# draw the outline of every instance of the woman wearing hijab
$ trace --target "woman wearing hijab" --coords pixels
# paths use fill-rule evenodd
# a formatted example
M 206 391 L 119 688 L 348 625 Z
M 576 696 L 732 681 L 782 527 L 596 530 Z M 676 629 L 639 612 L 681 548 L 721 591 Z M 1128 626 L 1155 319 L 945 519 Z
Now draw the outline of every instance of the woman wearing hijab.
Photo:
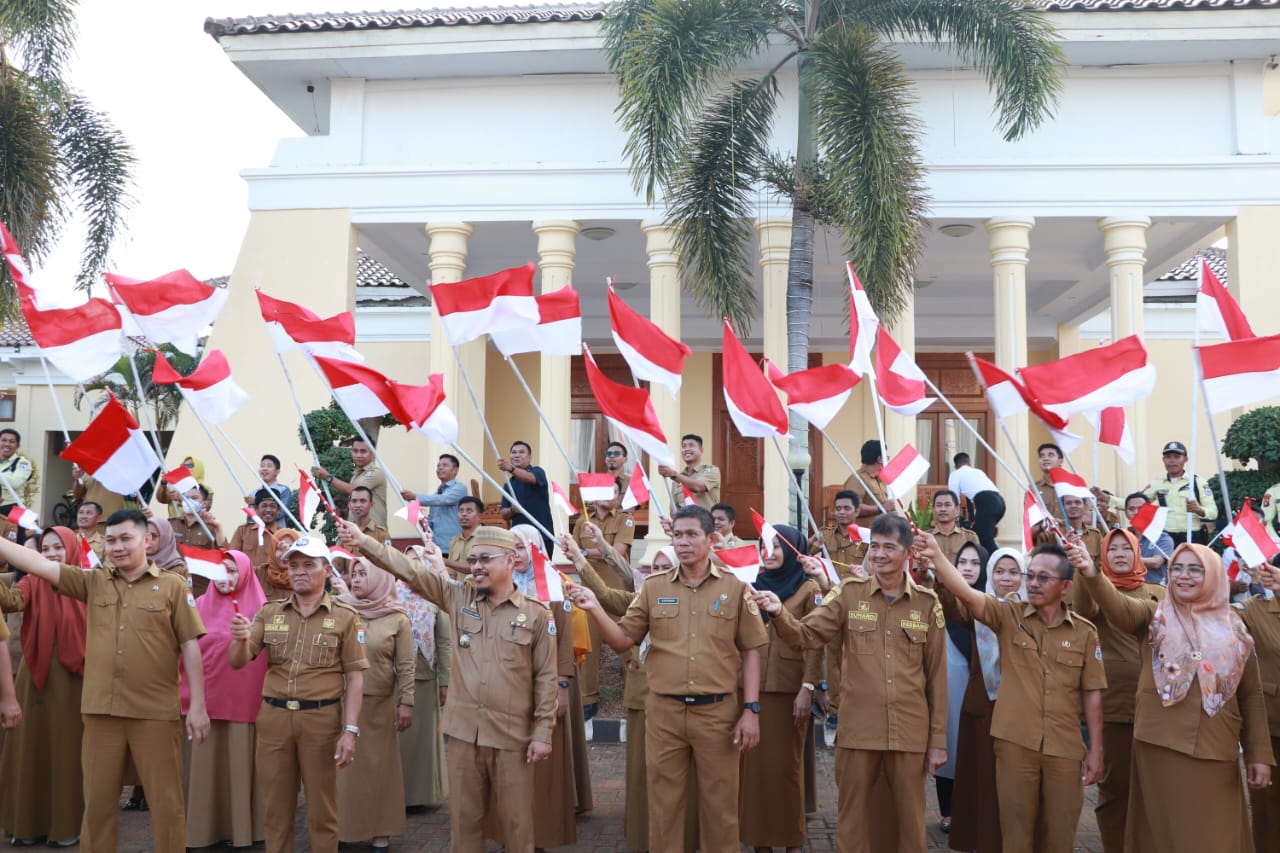
M 345 843 L 371 842 L 374 850 L 387 850 L 391 836 L 404 834 L 406 820 L 403 775 L 397 733 L 411 727 L 415 700 L 414 668 L 417 651 L 410 621 L 396 591 L 394 576 L 363 558 L 352 563 L 350 591 L 339 594 L 339 600 L 357 609 L 363 627 L 365 651 L 369 666 L 365 672 L 363 698 L 359 726 L 361 730 L 360 761 L 354 762 L 338 776 L 339 839 Z
M 5 737 L 0 765 L 5 794 L 0 800 L 0 825 L 12 832 L 14 846 L 26 846 L 47 838 L 49 846 L 68 847 L 77 844 L 84 807 L 82 788 L 81 753 L 83 726 L 80 714 L 85 648 L 85 604 L 56 593 L 49 583 L 27 574 L 12 587 L 0 587 L 0 610 L 24 613 L 20 636 L 23 653 L 16 676 L 16 690 L 23 722 Z M 81 550 L 78 536 L 66 526 L 46 529 L 39 538 L 40 551 L 47 559 L 62 564 L 79 565 Z
M 1267 714 L 1273 754 L 1280 755 L 1280 690 L 1276 690 L 1280 682 L 1280 598 L 1275 597 L 1280 591 L 1280 554 L 1256 573 L 1265 593 L 1236 606 L 1245 625 L 1255 642 L 1255 648 L 1265 692 Z M 1270 785 L 1266 787 L 1250 789 L 1250 800 L 1254 846 L 1258 852 L 1280 850 L 1280 788 Z
M 155 539 L 148 538 L 147 554 L 150 561 L 163 571 L 175 571 L 185 577 L 187 573 L 185 561 L 178 549 L 175 535 L 171 526 L 164 522 L 159 522 L 153 518 L 148 518 L 148 526 L 150 533 L 154 535 Z
M 255 774 L 256 717 L 262 702 L 262 688 L 268 666 L 265 654 L 238 671 L 230 667 L 228 651 L 232 643 L 230 623 L 237 611 L 252 620 L 266 600 L 247 555 L 235 550 L 225 552 L 228 580 L 213 582 L 196 601 L 196 608 L 208 632 L 199 640 L 211 728 L 205 742 L 191 747 L 186 781 L 187 847 L 203 847 L 224 842 L 238 848 L 264 840 L 263 805 Z M 184 715 L 189 702 L 189 690 L 184 672 L 181 697 Z
M 948 639 L 946 647 L 948 698 L 947 733 L 947 760 L 935 773 L 935 786 L 941 818 L 940 828 L 945 834 L 951 831 L 959 728 L 963 699 L 970 680 L 974 640 L 971 619 L 947 618 L 945 624 Z M 957 553 L 954 564 L 971 587 L 987 589 L 986 565 L 989 559 L 986 549 L 974 542 L 966 542 Z M 954 612 L 958 606 L 944 608 L 952 611 L 951 616 L 961 615 Z
M 1134 735 L 1134 714 L 1143 653 L 1134 632 L 1117 629 L 1100 609 L 1084 583 L 1073 586 L 1073 607 L 1079 614 L 1093 622 L 1098 630 L 1107 682 L 1103 695 L 1103 773 L 1098 785 L 1095 813 L 1105 853 L 1123 853 L 1130 788 L 1130 757 Z M 1127 528 L 1110 530 L 1101 545 L 1101 571 L 1119 593 L 1136 600 L 1159 602 L 1165 598 L 1165 587 L 1145 582 L 1147 568 L 1141 557 L 1140 542 Z
M 439 722 L 451 674 L 451 632 L 448 614 L 414 593 L 406 583 L 396 581 L 397 595 L 410 621 L 416 652 L 414 676 L 415 682 L 412 726 L 400 733 L 399 739 L 406 805 L 411 810 L 438 806 L 446 800 L 448 793 L 443 737 Z M 425 564 L 422 545 L 405 548 L 405 553 L 410 559 Z
M 1219 556 L 1205 546 L 1184 543 L 1176 548 L 1170 560 L 1168 594 L 1162 602 L 1125 596 L 1096 568 L 1082 545 L 1074 541 L 1069 549 L 1070 558 L 1103 614 L 1116 631 L 1128 631 L 1139 638 L 1143 656 L 1135 707 L 1130 789 L 1124 849 L 1136 853 L 1193 850 L 1254 853 L 1238 765 L 1242 746 L 1249 788 L 1260 789 L 1269 785 L 1274 758 L 1268 733 L 1263 692 L 1253 640 L 1229 604 L 1230 584 Z
M 822 679 L 823 649 L 800 651 L 777 637 L 771 619 L 764 618 L 770 641 L 760 655 L 760 744 L 742 755 L 739 806 L 739 834 L 741 842 L 760 851 L 780 846 L 797 853 L 806 842 L 803 759 L 805 736 L 810 723 L 815 685 Z M 820 604 L 822 597 L 819 585 L 807 576 L 800 557 L 807 549 L 807 541 L 797 529 L 786 525 L 775 525 L 777 535 L 773 543 L 762 543 L 762 568 L 753 586 L 758 590 L 774 592 L 796 619 L 801 619 Z
M 267 563 L 253 568 L 269 601 L 287 598 L 292 592 L 285 555 L 294 542 L 302 536 L 302 532 L 291 528 L 285 528 L 276 532 L 273 548 L 269 551 Z M 350 560 L 346 565 L 350 566 Z

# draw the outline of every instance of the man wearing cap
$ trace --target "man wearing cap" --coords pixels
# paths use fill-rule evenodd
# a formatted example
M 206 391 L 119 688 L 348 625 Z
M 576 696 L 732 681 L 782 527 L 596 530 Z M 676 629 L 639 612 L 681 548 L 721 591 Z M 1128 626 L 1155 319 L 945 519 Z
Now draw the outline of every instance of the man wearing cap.
M 331 568 L 329 547 L 319 536 L 302 536 L 286 552 L 292 591 L 288 598 L 264 604 L 251 623 L 242 613 L 232 617 L 229 662 L 234 669 L 242 668 L 266 648 L 270 660 L 263 688 L 263 703 L 257 716 L 255 766 L 264 802 L 265 849 L 271 853 L 293 851 L 298 784 L 306 789 L 308 831 L 312 851 L 338 851 L 337 772 L 355 759 L 363 692 L 363 670 L 368 667 L 364 649 L 364 632 L 357 611 L 325 592 L 325 583 Z
M 1191 541 L 1201 544 L 1208 544 L 1209 535 L 1203 523 L 1216 520 L 1218 511 L 1212 491 L 1192 473 L 1188 474 L 1185 469 L 1188 454 L 1186 446 L 1178 441 L 1171 441 L 1163 447 L 1162 462 L 1166 471 L 1166 477 L 1150 484 L 1144 491 L 1144 496 L 1149 500 L 1169 509 L 1165 529 L 1176 542 L 1186 541 L 1188 528 L 1192 533 Z
M 275 547 L 274 534 L 282 528 L 279 522 L 280 508 L 278 494 L 270 489 L 259 489 L 254 496 L 254 510 L 266 529 L 260 534 L 258 526 L 250 519 L 233 532 L 227 548 L 243 552 L 249 557 L 251 566 L 257 571 L 268 564 L 270 555 Z
M 339 523 L 340 543 L 404 581 L 418 594 L 449 614 L 453 631 L 453 672 L 442 731 L 449 737 L 448 762 L 451 845 L 456 853 L 484 853 L 486 821 L 491 805 L 508 853 L 532 853 L 534 846 L 534 817 L 533 764 L 550 756 L 558 693 L 555 625 L 546 606 L 522 595 L 512 577 L 515 566 L 516 538 L 509 530 L 480 525 L 470 540 L 470 576 L 459 582 L 450 580 L 435 542 L 425 548 L 429 568 L 409 561 L 404 555 L 365 534 L 349 522 Z

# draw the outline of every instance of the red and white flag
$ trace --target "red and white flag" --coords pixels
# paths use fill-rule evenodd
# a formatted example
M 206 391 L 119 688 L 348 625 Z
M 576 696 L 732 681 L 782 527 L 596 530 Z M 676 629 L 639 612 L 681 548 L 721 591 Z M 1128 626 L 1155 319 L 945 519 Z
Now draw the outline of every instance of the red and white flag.
M 398 421 L 421 433 L 431 440 L 448 445 L 456 444 L 458 437 L 458 423 L 455 415 L 445 401 L 443 374 L 431 374 L 426 385 L 419 386 L 402 384 L 393 380 L 388 381 L 392 397 L 392 413 Z
M 637 387 L 623 385 L 608 378 L 600 370 L 591 354 L 588 345 L 583 345 L 584 365 L 590 387 L 602 413 L 611 425 L 623 433 L 637 446 L 661 464 L 674 465 L 675 461 L 655 411 L 648 391 Z
M 198 488 L 199 484 L 191 469 L 184 466 L 180 466 L 163 474 L 163 479 L 177 492 L 181 495 L 185 495 L 188 491 Z
M 912 359 L 904 353 L 884 328 L 878 328 L 875 356 L 875 368 L 876 390 L 884 405 L 901 415 L 915 416 L 933 404 L 934 398 L 927 396 L 925 376 Z
M 80 568 L 85 571 L 90 571 L 102 564 L 101 561 L 89 542 L 82 534 L 78 536 L 80 548 Z
M 215 321 L 225 306 L 229 292 L 227 288 L 210 286 L 197 279 L 188 270 L 180 269 L 150 280 L 140 280 L 110 273 L 104 274 L 115 302 L 124 307 L 122 314 L 126 324 L 134 326 L 137 332 L 154 343 L 170 343 L 179 350 L 193 357 L 199 353 L 199 342 L 202 332 Z
M 851 542 L 856 543 L 869 543 L 871 534 L 869 528 L 860 526 L 855 523 L 846 525 L 846 532 Z
M 402 519 L 406 521 L 417 530 L 421 516 L 421 504 L 416 498 L 408 502 L 405 506 L 394 512 L 394 516 Z
M 176 372 L 161 352 L 157 350 L 152 375 L 153 381 L 158 384 L 176 384 L 188 405 L 207 423 L 222 424 L 249 399 L 249 395 L 233 381 L 227 357 L 219 350 L 211 350 L 191 374 L 185 377 Z
M 901 499 L 923 479 L 929 468 L 929 462 L 909 443 L 901 449 L 882 469 L 879 476 L 886 486 L 890 499 Z
M 573 505 L 564 489 L 557 483 L 552 482 L 552 503 L 559 508 L 563 510 L 566 515 L 571 517 L 579 514 L 580 510 Z
M 22 528 L 34 532 L 40 532 L 40 527 L 38 520 L 38 516 L 36 512 L 20 505 L 15 505 L 8 513 L 6 517 L 9 522 Z
M 1144 503 L 1129 522 L 1130 526 L 1139 532 L 1142 537 L 1153 544 L 1157 543 L 1160 537 L 1164 532 L 1169 511 L 1168 507 L 1162 507 L 1152 503 Z
M 60 307 L 59 295 L 48 288 L 39 287 L 26 263 L 20 247 L 5 225 L 0 221 L 0 248 L 17 288 L 20 300 L 31 303 L 34 308 L 42 311 Z
M 74 382 L 82 382 L 111 370 L 123 353 L 124 337 L 121 315 L 115 306 L 103 299 L 92 298 L 75 307 L 38 310 L 31 300 L 21 299 L 21 309 L 32 336 L 44 357 Z
M 449 343 L 454 347 L 488 334 L 536 326 L 541 319 L 533 288 L 534 265 L 531 261 L 525 265 L 453 283 L 434 284 L 430 286 L 433 309 L 439 317 Z
M 1280 396 L 1280 334 L 1198 347 L 1201 365 L 1203 385 L 1209 411 L 1216 413 L 1239 407 L 1244 407 Z
M 664 385 L 674 398 L 681 386 L 684 361 L 691 353 L 691 349 L 680 341 L 670 336 L 656 324 L 632 309 L 618 296 L 610 282 L 608 297 L 612 335 L 616 344 L 636 379 Z
M 580 498 L 584 504 L 589 503 L 612 500 L 616 487 L 616 476 L 608 473 L 590 473 L 582 472 L 577 475 Z
M 1047 409 L 1067 419 L 1073 414 L 1100 410 L 1114 406 L 1125 406 L 1146 398 L 1152 393 L 1156 379 L 1156 370 L 1148 361 L 1148 354 L 1140 338 L 1134 335 L 1111 344 L 1086 350 L 1046 364 L 1023 367 L 1018 371 L 1029 393 Z
M 492 332 L 491 337 L 496 347 L 506 358 L 519 353 L 538 352 L 544 355 L 563 356 L 575 356 L 581 352 L 582 320 L 579 297 L 571 285 L 535 297 L 539 318 L 536 324 Z
M 847 270 L 850 286 L 850 366 L 860 377 L 873 371 L 872 351 L 876 343 L 880 322 L 871 305 L 864 289 L 854 270 L 852 262 L 847 262 Z
M 969 358 L 983 385 L 991 408 L 998 418 L 1003 419 L 1029 411 L 1044 424 L 1064 453 L 1071 454 L 1082 444 L 1082 438 L 1069 432 L 1067 420 L 1045 409 L 1016 377 L 991 362 L 970 354 Z
M 538 601 L 545 603 L 561 602 L 566 600 L 561 573 L 551 562 L 537 544 L 530 544 L 531 561 L 536 595 Z
M 225 563 L 226 553 L 221 550 L 213 550 L 184 545 L 178 545 L 183 557 L 190 575 L 197 575 L 208 579 L 213 582 L 223 582 L 229 580 L 229 575 Z
M 753 522 L 758 533 L 760 542 L 765 551 L 766 558 L 772 558 L 776 546 L 774 539 L 779 535 L 775 527 L 770 523 L 755 509 L 751 507 Z
M 1237 341 L 1256 337 L 1240 306 L 1210 268 L 1206 259 L 1201 255 L 1199 273 L 1200 279 L 1196 297 L 1197 333 L 1209 332 L 1217 334 L 1227 341 Z
M 81 434 L 58 455 L 77 464 L 109 490 L 122 495 L 136 494 L 138 488 L 162 463 L 133 417 L 114 396 L 110 394 L 108 401 Z
M 1030 551 L 1034 546 L 1034 533 L 1035 527 L 1044 521 L 1047 517 L 1041 506 L 1036 493 L 1028 489 L 1024 496 L 1023 529 L 1024 551 Z
M 266 532 L 266 525 L 253 507 L 249 506 L 244 506 L 240 509 L 246 514 L 248 521 L 256 526 L 257 538 L 257 545 L 262 548 L 264 541 L 264 536 Z
M 361 364 L 319 356 L 315 360 L 331 388 L 333 395 L 350 418 L 357 419 L 381 417 L 391 412 L 396 405 L 389 381 L 382 373 Z
M 342 312 L 329 318 L 323 318 L 301 305 L 270 297 L 260 290 L 256 291 L 262 317 L 265 322 L 277 353 L 284 353 L 298 348 L 313 356 L 321 356 L 348 361 L 363 362 L 364 358 L 355 348 L 355 322 L 352 312 Z
M 697 505 L 697 501 L 694 495 L 684 483 L 681 484 L 683 506 L 693 506 Z
M 1089 489 L 1087 482 L 1083 477 L 1073 473 L 1064 468 L 1058 467 L 1049 469 L 1046 475 L 1054 487 L 1055 493 L 1060 499 L 1069 496 L 1074 496 L 1086 501 L 1091 500 L 1093 496 Z
M 758 576 L 760 568 L 759 552 L 755 545 L 747 545 L 734 548 L 717 550 L 715 555 L 738 579 L 747 584 L 754 584 Z
M 1094 426 L 1099 444 L 1113 447 L 1122 460 L 1127 464 L 1133 464 L 1136 457 L 1133 437 L 1123 407 L 1109 407 L 1100 413 L 1094 412 L 1085 413 L 1086 419 Z
M 621 509 L 628 510 L 640 506 L 649 501 L 649 482 L 642 465 L 637 462 L 634 468 L 626 490 L 622 496 Z
M 840 364 L 831 364 L 786 374 L 766 358 L 765 367 L 770 383 L 787 394 L 787 408 L 799 415 L 820 430 L 824 430 L 847 401 L 854 386 L 860 381 L 861 377 L 847 366 Z
M 748 439 L 787 435 L 788 427 L 786 412 L 769 382 L 734 333 L 730 322 L 726 319 L 723 324 L 722 362 L 724 398 L 730 415 L 739 433 Z
M 298 467 L 299 475 L 298 497 L 299 519 L 308 530 L 313 519 L 321 504 L 321 495 L 308 474 Z
M 1224 534 L 1230 536 L 1232 544 L 1246 567 L 1253 569 L 1266 563 L 1280 551 L 1280 544 L 1271 539 L 1263 525 L 1257 518 L 1252 509 L 1250 497 Z

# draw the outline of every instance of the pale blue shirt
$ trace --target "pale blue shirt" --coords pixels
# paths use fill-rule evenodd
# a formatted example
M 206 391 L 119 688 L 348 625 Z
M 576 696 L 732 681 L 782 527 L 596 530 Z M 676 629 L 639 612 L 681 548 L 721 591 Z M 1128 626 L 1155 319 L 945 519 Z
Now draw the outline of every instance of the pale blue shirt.
M 433 540 L 447 551 L 448 545 L 461 531 L 457 510 L 458 504 L 467 494 L 467 489 L 462 483 L 456 479 L 440 484 L 435 494 L 417 494 L 416 498 L 421 506 L 430 508 L 428 520 Z

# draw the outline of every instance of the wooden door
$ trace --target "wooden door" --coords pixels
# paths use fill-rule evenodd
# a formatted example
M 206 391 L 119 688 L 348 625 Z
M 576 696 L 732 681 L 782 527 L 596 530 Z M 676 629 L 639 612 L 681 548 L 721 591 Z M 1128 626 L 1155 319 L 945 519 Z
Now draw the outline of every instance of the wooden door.
M 916 448 L 931 464 L 925 483 L 944 486 L 953 467 L 952 459 L 958 451 L 969 452 L 974 465 L 994 478 L 996 462 L 977 440 L 962 421 L 967 421 L 989 444 L 994 442 L 995 423 L 984 394 L 963 353 L 919 353 L 917 357 L 917 364 L 958 410 L 963 419 L 959 418 L 940 400 L 916 418 Z M 980 356 L 990 358 L 986 353 Z

